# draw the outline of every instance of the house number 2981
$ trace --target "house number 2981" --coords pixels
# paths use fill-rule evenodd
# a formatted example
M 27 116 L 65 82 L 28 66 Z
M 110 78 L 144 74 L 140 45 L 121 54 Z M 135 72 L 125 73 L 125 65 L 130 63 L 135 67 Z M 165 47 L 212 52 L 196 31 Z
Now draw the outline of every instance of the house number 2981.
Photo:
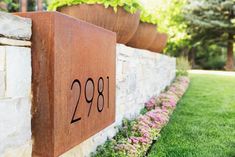
M 87 115 L 89 117 L 94 102 L 96 103 L 96 107 L 98 112 L 102 112 L 104 108 L 105 97 L 103 93 L 104 91 L 105 84 L 107 84 L 107 88 L 106 89 L 108 94 L 107 97 L 108 106 L 107 104 L 108 109 L 109 107 L 109 78 L 108 75 L 106 79 L 102 78 L 104 77 L 99 77 L 96 84 L 95 82 L 92 78 L 88 78 L 84 86 L 84 89 L 82 90 L 82 86 L 80 81 L 77 79 L 76 79 L 72 82 L 71 87 L 70 89 L 72 90 L 76 88 L 78 88 L 79 89 L 77 93 L 76 92 L 77 97 L 75 106 L 71 120 L 71 124 L 79 121 L 83 118 L 81 117 L 76 117 L 76 113 L 78 109 L 82 91 L 85 91 L 84 92 L 84 96 L 89 108 Z M 98 96 L 96 101 L 95 99 L 94 101 L 94 96 L 96 92 Z M 97 86 L 97 89 L 94 87 Z

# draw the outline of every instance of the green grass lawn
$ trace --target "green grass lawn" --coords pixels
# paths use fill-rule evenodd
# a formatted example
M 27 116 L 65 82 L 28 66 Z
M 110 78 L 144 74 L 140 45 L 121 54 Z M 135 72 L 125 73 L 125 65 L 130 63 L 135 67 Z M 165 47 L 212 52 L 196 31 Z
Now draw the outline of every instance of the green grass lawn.
M 191 83 L 187 92 L 179 103 L 168 124 L 161 132 L 161 136 L 158 142 L 153 145 L 148 156 L 151 157 L 235 157 L 235 77 L 231 76 L 193 74 L 191 76 Z

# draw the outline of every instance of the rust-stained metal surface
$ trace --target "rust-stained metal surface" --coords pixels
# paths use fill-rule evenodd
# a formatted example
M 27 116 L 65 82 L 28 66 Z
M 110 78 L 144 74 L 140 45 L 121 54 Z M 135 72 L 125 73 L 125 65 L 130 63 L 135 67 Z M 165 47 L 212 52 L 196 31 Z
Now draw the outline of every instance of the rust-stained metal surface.
M 32 18 L 33 24 L 32 49 L 33 83 L 32 82 L 33 90 L 32 129 L 34 141 L 33 148 L 33 157 L 56 157 L 70 149 L 100 131 L 114 122 L 115 118 L 115 57 L 116 37 L 114 33 L 87 23 L 56 12 L 38 12 L 36 13 L 19 13 L 20 16 Z
M 106 8 L 102 5 L 96 4 L 93 5 L 82 4 L 78 5 L 66 6 L 58 9 L 58 11 L 62 12 L 63 13 L 74 17 L 88 22 L 104 28 L 112 31 L 117 33 L 117 42 L 119 43 L 126 44 L 132 37 L 136 31 L 139 24 L 139 19 L 140 13 L 138 12 L 134 14 L 131 14 L 127 12 L 122 8 L 119 7 L 117 13 L 114 12 L 113 8 L 109 7 L 110 8 Z
M 127 44 L 129 46 L 142 49 L 147 49 L 153 42 L 155 38 L 157 29 L 156 30 L 156 25 L 145 23 L 143 23 L 141 22 L 138 27 L 137 30 L 133 36 Z

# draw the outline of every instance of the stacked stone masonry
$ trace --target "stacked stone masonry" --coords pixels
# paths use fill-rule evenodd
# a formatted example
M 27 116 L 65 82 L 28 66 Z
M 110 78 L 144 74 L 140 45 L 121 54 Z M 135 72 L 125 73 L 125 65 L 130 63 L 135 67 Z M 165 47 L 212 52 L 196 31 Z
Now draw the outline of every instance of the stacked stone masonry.
M 0 12 L 0 69 L 0 157 L 31 157 L 32 151 L 31 122 L 31 78 L 32 74 L 31 63 L 31 52 L 29 39 L 31 35 L 31 23 L 30 19 L 21 18 Z M 112 138 L 117 132 L 116 126 L 119 126 L 124 118 L 131 119 L 139 115 L 140 110 L 144 107 L 144 103 L 153 96 L 156 96 L 170 84 L 175 77 L 175 59 L 164 55 L 144 50 L 137 49 L 125 46 L 117 43 L 116 52 L 116 119 L 115 123 L 108 127 L 62 155 L 60 157 L 88 157 L 90 153 L 95 151 L 97 146 L 103 144 L 108 138 Z M 15 29 L 10 26 L 17 26 Z
M 0 56 L 0 157 L 20 157 L 31 156 L 32 149 L 31 130 L 31 76 L 32 72 L 31 67 L 31 50 L 29 46 L 31 45 L 30 41 L 25 41 L 30 39 L 31 35 L 31 20 L 17 17 L 12 15 L 0 12 Z

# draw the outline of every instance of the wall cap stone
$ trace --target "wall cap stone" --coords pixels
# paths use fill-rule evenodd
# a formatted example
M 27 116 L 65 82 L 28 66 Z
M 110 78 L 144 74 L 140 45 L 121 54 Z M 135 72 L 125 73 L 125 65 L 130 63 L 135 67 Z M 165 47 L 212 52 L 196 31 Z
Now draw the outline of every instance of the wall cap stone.
M 30 47 L 31 46 L 31 42 L 29 41 L 25 41 L 21 40 L 11 39 L 3 37 L 0 37 L 0 44 L 4 45 L 15 46 L 21 46 Z
M 24 18 L 7 13 L 3 12 L 0 12 L 0 36 L 3 36 L 8 38 L 17 39 L 26 40 L 30 40 L 32 33 L 31 26 L 32 28 L 32 20 L 28 18 Z

